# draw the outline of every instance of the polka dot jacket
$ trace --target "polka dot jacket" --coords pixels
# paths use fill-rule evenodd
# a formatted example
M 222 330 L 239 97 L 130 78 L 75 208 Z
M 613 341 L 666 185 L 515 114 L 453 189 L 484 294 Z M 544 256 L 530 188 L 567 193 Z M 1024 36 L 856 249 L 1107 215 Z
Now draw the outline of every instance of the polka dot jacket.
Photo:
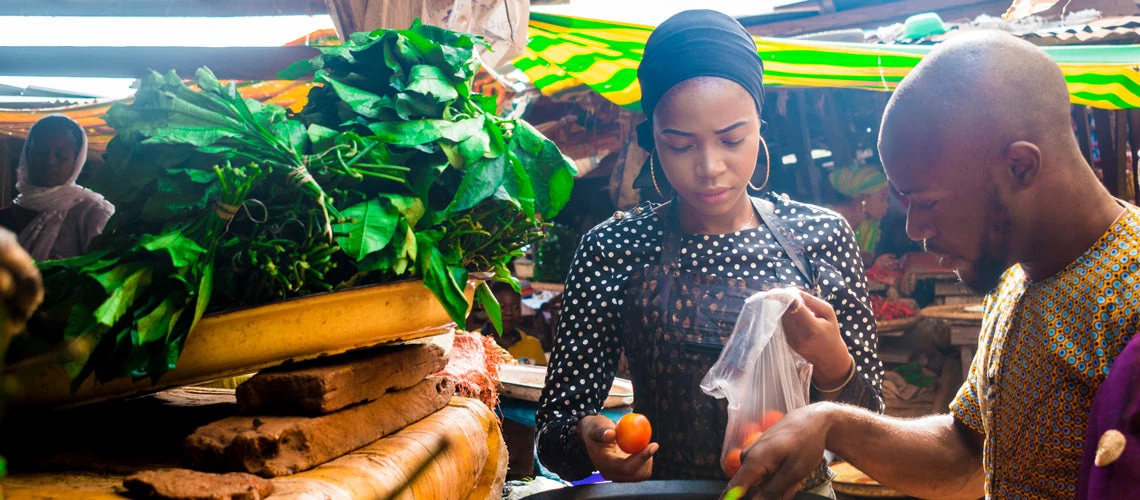
M 581 418 L 598 412 L 611 386 L 620 357 L 622 343 L 623 285 L 632 272 L 658 263 L 664 234 L 662 216 L 648 203 L 628 213 L 620 213 L 588 232 L 580 243 L 568 277 L 551 360 L 537 415 L 537 452 L 542 465 L 567 480 L 575 480 L 588 476 L 594 470 L 575 427 Z M 841 332 L 856 363 L 857 376 L 840 394 L 838 400 L 882 412 L 881 364 L 877 357 L 876 325 L 869 304 L 864 273 L 853 233 L 846 221 L 833 211 L 768 194 L 764 197 L 775 204 L 775 214 L 790 228 L 820 277 L 819 284 L 825 297 L 835 309 Z M 726 278 L 773 277 L 789 286 L 810 287 L 764 224 L 756 228 L 723 235 L 682 235 L 680 253 L 682 269 Z

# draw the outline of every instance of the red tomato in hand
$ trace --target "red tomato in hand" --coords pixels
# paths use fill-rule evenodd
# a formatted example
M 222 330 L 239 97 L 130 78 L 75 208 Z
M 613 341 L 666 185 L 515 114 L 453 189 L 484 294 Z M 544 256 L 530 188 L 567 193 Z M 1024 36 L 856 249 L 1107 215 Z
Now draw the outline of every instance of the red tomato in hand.
M 761 430 L 766 432 L 770 428 L 778 422 L 784 415 L 783 413 L 777 410 L 768 410 L 764 415 L 761 422 Z
M 730 451 L 726 457 L 725 462 L 725 471 L 729 478 L 734 477 L 739 471 L 742 465 L 742 450 L 738 448 Z
M 630 454 L 635 454 L 645 449 L 651 443 L 652 431 L 649 420 L 644 415 L 636 413 L 629 413 L 622 417 L 617 424 L 616 429 L 616 438 L 619 448 L 623 451 Z

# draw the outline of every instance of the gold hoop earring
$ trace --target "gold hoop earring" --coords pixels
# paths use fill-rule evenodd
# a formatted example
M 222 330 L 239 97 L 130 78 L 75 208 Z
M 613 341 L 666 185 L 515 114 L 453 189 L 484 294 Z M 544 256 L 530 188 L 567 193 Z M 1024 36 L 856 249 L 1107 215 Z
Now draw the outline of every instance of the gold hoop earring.
M 757 192 L 761 192 L 766 186 L 770 177 L 771 163 L 768 148 L 765 140 L 760 136 L 760 145 L 763 149 L 766 161 L 765 174 L 765 178 L 760 187 L 756 187 L 750 180 L 748 186 Z
M 649 161 L 649 166 L 651 177 L 652 183 L 656 191 L 660 198 L 664 199 L 665 195 L 661 189 L 659 185 L 655 175 L 655 171 L 653 159 L 655 155 L 656 150 L 655 148 L 650 152 Z

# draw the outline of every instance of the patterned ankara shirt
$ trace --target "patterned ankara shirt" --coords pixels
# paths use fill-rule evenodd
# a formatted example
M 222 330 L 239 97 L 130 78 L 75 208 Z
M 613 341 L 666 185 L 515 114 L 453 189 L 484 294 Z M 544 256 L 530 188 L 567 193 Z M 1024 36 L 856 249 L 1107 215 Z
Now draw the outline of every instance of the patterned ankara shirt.
M 1007 271 L 997 291 L 986 298 L 984 318 L 977 352 L 966 380 L 950 408 L 954 415 L 972 429 L 984 435 L 984 464 L 987 498 L 1071 499 L 1076 493 L 1088 415 L 1096 389 L 1107 376 L 1113 361 L 1140 326 L 1140 209 L 1128 204 L 1125 212 L 1091 248 L 1056 275 L 1040 282 L 1031 282 L 1018 265 Z

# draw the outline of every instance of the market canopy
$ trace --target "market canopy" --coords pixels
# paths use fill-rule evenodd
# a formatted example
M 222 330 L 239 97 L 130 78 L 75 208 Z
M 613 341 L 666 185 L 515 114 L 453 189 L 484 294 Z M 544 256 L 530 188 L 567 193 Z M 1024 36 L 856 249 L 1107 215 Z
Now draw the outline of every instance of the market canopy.
M 561 16 L 532 12 L 529 27 L 530 42 L 524 54 L 514 62 L 542 92 L 559 98 L 588 87 L 616 104 L 640 112 L 640 91 L 635 72 L 653 27 Z M 765 64 L 765 84 L 772 87 L 794 87 L 841 88 L 892 91 L 933 46 L 843 43 L 755 37 L 759 53 Z M 1067 46 L 1042 48 L 1061 66 L 1069 87 L 1072 102 L 1105 109 L 1140 108 L 1140 45 L 1115 46 Z
M 530 42 L 524 54 L 513 62 L 542 92 L 563 99 L 584 92 L 596 92 L 610 101 L 632 110 L 640 111 L 640 91 L 636 77 L 636 70 L 652 27 L 561 16 L 532 12 L 529 27 Z M 825 42 L 757 37 L 758 50 L 765 64 L 765 83 L 772 87 L 846 88 L 891 91 L 932 47 L 926 46 Z M 1102 46 L 1049 46 L 1042 48 L 1060 64 L 1068 82 L 1073 102 L 1106 109 L 1140 108 L 1140 45 Z M 57 112 L 72 116 L 88 129 L 93 150 L 99 153 L 114 132 L 102 122 L 102 115 L 112 103 L 103 103 L 35 110 L 0 110 L 0 136 L 23 137 L 30 125 L 47 113 Z M 243 95 L 297 109 L 303 106 L 311 82 L 267 81 L 244 83 L 238 86 Z M 336 35 L 330 32 L 321 31 L 286 45 L 329 43 Z
M 48 114 L 57 113 L 66 115 L 77 121 L 88 133 L 89 157 L 102 153 L 115 132 L 112 128 L 105 123 L 103 116 L 115 102 L 129 102 L 129 99 L 116 101 L 70 106 L 61 108 L 28 110 L 0 110 L 0 136 L 23 138 L 34 123 Z M 242 82 L 236 85 L 238 92 L 245 97 L 279 105 L 297 112 L 303 107 L 312 83 L 300 81 L 275 80 L 260 82 Z

